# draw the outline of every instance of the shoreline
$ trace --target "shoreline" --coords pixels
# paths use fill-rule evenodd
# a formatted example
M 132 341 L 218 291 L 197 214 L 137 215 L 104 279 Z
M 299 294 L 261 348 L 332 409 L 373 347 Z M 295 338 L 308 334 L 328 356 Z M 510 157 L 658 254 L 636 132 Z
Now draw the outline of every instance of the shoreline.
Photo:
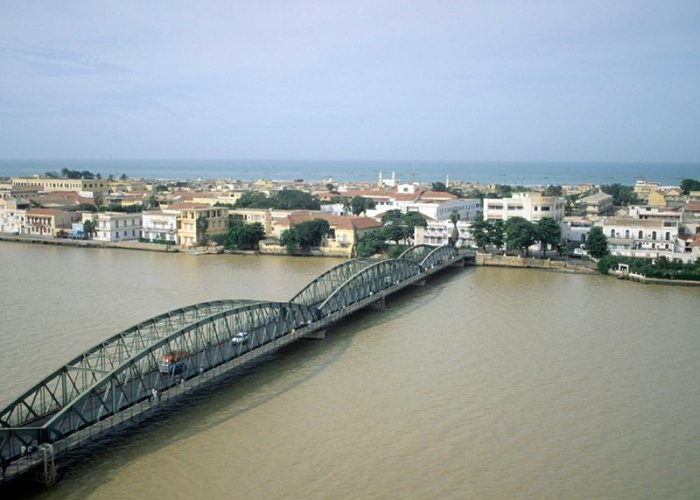
M 25 243 L 51 245 L 79 248 L 99 248 L 166 253 L 180 253 L 193 256 L 226 254 L 233 255 L 267 255 L 259 251 L 241 250 L 227 250 L 222 252 L 192 251 L 186 251 L 166 245 L 149 243 L 141 243 L 133 240 L 115 243 L 90 240 L 78 240 L 36 236 L 14 235 L 0 233 L 0 241 L 19 243 Z M 570 259 L 561 261 L 548 259 L 539 259 L 530 257 L 495 255 L 477 252 L 474 267 L 493 267 L 527 269 L 568 274 L 580 274 L 593 275 L 600 274 L 595 267 L 576 263 Z M 609 274 L 604 276 L 645 284 L 671 286 L 700 287 L 700 281 L 696 282 L 687 280 L 674 280 L 640 277 L 625 277 Z M 313 254 L 300 255 L 300 257 L 317 257 Z

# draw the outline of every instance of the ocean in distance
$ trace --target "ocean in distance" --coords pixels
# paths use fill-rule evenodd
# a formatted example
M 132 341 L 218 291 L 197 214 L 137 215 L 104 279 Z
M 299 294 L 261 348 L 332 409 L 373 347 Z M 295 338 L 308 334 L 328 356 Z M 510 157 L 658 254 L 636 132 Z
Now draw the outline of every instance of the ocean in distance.
M 380 171 L 388 178 L 395 171 L 399 180 L 427 182 L 449 179 L 469 182 L 519 185 L 578 184 L 584 183 L 603 184 L 620 183 L 629 185 L 640 179 L 657 181 L 664 185 L 677 185 L 685 178 L 700 179 L 700 163 L 629 162 L 625 163 L 607 162 L 468 162 L 446 161 L 389 161 L 335 160 L 324 161 L 280 160 L 0 160 L 0 176 L 29 176 L 62 169 L 87 170 L 107 176 L 112 173 L 115 177 L 125 174 L 132 178 L 171 179 L 227 179 L 254 180 L 258 179 L 319 181 L 326 180 L 375 182 Z

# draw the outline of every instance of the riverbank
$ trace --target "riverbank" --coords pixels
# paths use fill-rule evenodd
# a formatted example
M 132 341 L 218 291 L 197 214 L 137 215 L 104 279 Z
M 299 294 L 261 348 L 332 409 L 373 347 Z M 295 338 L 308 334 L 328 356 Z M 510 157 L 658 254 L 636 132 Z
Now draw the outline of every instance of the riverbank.
M 6 234 L 0 234 L 0 241 L 41 244 L 88 248 L 105 248 L 159 252 L 165 252 L 169 253 L 178 252 L 178 248 L 169 245 L 149 243 L 142 243 L 135 241 L 108 242 L 92 240 L 82 240 L 62 238 L 20 235 Z
M 559 260 L 546 259 L 526 258 L 515 256 L 493 255 L 489 253 L 476 253 L 476 265 L 481 266 L 487 266 L 534 269 L 569 273 L 584 274 L 597 274 L 598 272 L 593 264 L 589 264 L 585 261 Z

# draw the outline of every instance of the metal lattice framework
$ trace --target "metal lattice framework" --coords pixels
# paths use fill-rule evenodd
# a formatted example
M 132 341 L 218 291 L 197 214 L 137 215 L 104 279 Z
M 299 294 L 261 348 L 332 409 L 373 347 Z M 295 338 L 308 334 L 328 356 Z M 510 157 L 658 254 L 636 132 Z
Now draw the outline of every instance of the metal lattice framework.
M 217 366 L 293 332 L 297 328 L 319 319 L 318 309 L 299 304 L 246 301 L 222 301 L 217 303 L 200 304 L 171 312 L 135 326 L 120 335 L 107 340 L 104 348 L 96 347 L 75 360 L 106 360 L 99 366 L 110 367 L 109 371 L 93 368 L 78 371 L 90 374 L 91 385 L 77 385 L 69 390 L 61 387 L 43 406 L 38 395 L 69 381 L 61 373 L 69 373 L 64 366 L 6 408 L 2 415 L 11 415 L 15 426 L 5 422 L 0 430 L 0 461 L 6 463 L 21 456 L 22 448 L 42 442 L 54 442 L 128 408 L 174 386 L 177 382 L 198 376 Z M 161 356 L 174 352 L 191 352 L 177 373 L 158 370 Z M 245 341 L 233 342 L 234 336 L 245 333 Z M 73 396 L 64 403 L 57 395 Z M 126 344 L 134 348 L 128 354 L 124 351 Z M 115 343 L 122 343 L 121 351 L 113 347 Z M 27 398 L 34 398 L 28 408 Z
M 195 379 L 215 368 L 224 370 L 296 338 L 337 319 L 344 309 L 351 312 L 373 301 L 377 293 L 382 297 L 443 267 L 458 257 L 458 251 L 450 246 L 435 247 L 419 245 L 407 249 L 399 258 L 380 261 L 353 259 L 332 268 L 317 277 L 287 303 L 246 300 L 224 300 L 201 303 L 173 310 L 137 324 L 113 336 L 84 352 L 39 382 L 0 411 L 0 463 L 4 469 L 10 463 L 17 465 L 28 448 L 61 441 L 83 430 L 116 416 L 159 399 L 159 395 L 191 379 Z M 178 352 L 177 369 L 163 368 L 162 360 Z
M 366 259 L 351 259 L 326 271 L 311 282 L 295 296 L 291 300 L 290 302 L 308 305 L 316 305 L 321 303 L 329 297 L 335 290 L 349 279 L 360 271 L 372 265 L 377 261 Z
M 349 277 L 332 292 L 318 307 L 323 316 L 329 315 L 385 289 L 389 288 L 413 277 L 420 275 L 421 271 L 420 266 L 407 260 L 393 259 L 377 262 L 361 270 Z
M 441 264 L 444 264 L 458 257 L 459 253 L 457 249 L 450 245 L 445 245 L 433 249 L 433 250 L 426 255 L 420 263 L 421 268 L 424 270 L 429 269 Z

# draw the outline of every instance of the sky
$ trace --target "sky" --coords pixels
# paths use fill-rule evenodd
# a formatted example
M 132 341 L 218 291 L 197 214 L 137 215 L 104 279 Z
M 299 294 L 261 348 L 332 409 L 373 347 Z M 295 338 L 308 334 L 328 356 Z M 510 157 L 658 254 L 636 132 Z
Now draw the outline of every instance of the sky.
M 700 1 L 593 0 L 541 1 L 399 1 L 365 0 L 142 1 L 0 0 L 0 159 L 323 159 L 498 161 L 700 161 Z

